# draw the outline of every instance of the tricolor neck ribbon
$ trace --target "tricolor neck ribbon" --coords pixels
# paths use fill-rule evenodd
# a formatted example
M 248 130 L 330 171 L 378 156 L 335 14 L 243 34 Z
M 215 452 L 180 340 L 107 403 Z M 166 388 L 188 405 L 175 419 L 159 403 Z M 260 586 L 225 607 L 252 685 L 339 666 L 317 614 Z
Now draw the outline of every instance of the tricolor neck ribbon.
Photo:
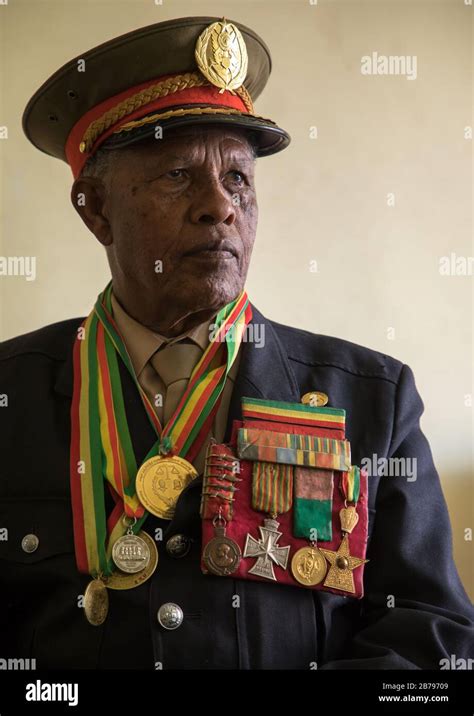
M 221 309 L 217 315 L 212 340 L 194 369 L 187 388 L 170 420 L 162 427 L 150 401 L 138 382 L 128 352 L 112 315 L 111 299 L 112 283 L 99 295 L 94 308 L 81 327 L 73 350 L 74 386 L 71 413 L 71 436 L 70 471 L 76 557 L 79 571 L 95 576 L 112 574 L 113 568 L 111 553 L 113 543 L 128 530 L 124 518 L 137 518 L 132 530 L 137 533 L 148 515 L 136 496 L 135 480 L 138 469 L 127 420 L 119 369 L 119 359 L 123 362 L 131 376 L 142 399 L 145 411 L 158 437 L 144 461 L 160 453 L 177 455 L 192 461 L 198 453 L 212 424 L 228 374 L 236 358 L 245 328 L 253 316 L 246 292 Z M 106 480 L 119 498 L 113 511 L 107 520 L 104 494 Z

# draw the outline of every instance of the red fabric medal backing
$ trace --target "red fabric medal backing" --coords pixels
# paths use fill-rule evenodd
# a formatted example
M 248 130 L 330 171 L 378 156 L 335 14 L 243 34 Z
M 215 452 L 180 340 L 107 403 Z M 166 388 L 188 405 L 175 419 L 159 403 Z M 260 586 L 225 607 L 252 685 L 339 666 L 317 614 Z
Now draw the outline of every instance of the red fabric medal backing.
M 240 460 L 240 467 L 238 489 L 233 506 L 233 519 L 226 525 L 226 536 L 236 541 L 243 553 L 247 534 L 251 534 L 255 539 L 260 539 L 259 527 L 268 516 L 252 508 L 252 479 L 253 461 Z M 305 587 L 295 580 L 291 572 L 291 561 L 296 551 L 309 545 L 309 540 L 293 537 L 293 513 L 292 509 L 276 518 L 280 525 L 278 529 L 282 534 L 277 545 L 283 547 L 290 545 L 291 549 L 286 570 L 274 564 L 274 571 L 278 583 L 309 589 L 328 591 L 339 595 L 352 596 L 359 599 L 363 597 L 363 564 L 352 571 L 356 594 L 350 593 L 323 586 L 324 580 L 318 585 L 311 587 Z M 215 450 L 227 454 L 231 451 L 236 456 L 236 446 L 237 432 L 240 427 L 257 428 L 289 433 L 304 434 L 345 440 L 344 430 L 340 429 L 317 428 L 263 420 L 246 420 L 245 422 L 234 421 L 230 446 L 215 446 Z M 350 555 L 364 559 L 366 554 L 368 519 L 367 500 L 368 482 L 366 473 L 361 470 L 360 483 L 360 496 L 357 505 L 358 523 L 349 536 Z M 339 512 L 344 506 L 344 498 L 341 488 L 341 471 L 334 470 L 334 481 L 332 531 L 333 537 L 332 541 L 318 541 L 317 546 L 337 552 L 342 540 Z M 238 568 L 231 577 L 274 583 L 269 580 L 247 572 L 255 565 L 256 558 L 242 558 Z M 211 519 L 202 519 L 203 548 L 214 536 L 214 528 Z M 201 570 L 206 573 L 206 566 L 201 562 Z

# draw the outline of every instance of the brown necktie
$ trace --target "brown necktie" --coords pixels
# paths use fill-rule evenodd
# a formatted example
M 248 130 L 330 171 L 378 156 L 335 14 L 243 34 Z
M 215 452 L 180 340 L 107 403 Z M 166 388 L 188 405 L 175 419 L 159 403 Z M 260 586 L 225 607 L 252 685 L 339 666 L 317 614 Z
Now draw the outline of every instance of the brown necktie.
M 204 352 L 199 346 L 188 339 L 188 342 L 181 341 L 161 347 L 151 358 L 149 362 L 162 383 L 164 390 L 163 408 L 162 412 L 163 424 L 166 424 L 174 412 L 188 385 L 191 373 Z
M 151 358 L 140 375 L 140 383 L 147 393 L 154 406 L 163 427 L 175 410 L 188 385 L 191 374 L 195 366 L 203 354 L 203 350 L 188 338 L 174 344 L 162 346 Z M 222 402 L 208 437 L 212 435 L 219 440 L 223 440 L 231 395 L 235 376 L 237 372 L 240 355 L 236 361 L 227 380 L 222 398 Z M 206 439 L 193 463 L 198 472 L 202 474 L 208 439 Z M 156 395 L 163 395 L 164 412 L 162 407 L 156 406 Z

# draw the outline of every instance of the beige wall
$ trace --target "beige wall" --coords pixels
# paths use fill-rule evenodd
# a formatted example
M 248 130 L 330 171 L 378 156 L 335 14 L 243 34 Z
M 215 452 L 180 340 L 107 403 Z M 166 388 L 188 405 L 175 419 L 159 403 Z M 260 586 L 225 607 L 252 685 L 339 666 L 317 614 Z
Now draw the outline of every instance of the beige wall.
M 7 6 L 0 4 L 2 105 L 0 125 L 8 125 L 8 140 L 0 141 L 2 194 L 0 255 L 37 256 L 37 278 L 30 282 L 18 277 L 0 277 L 1 337 L 6 338 L 58 320 L 87 313 L 109 276 L 103 251 L 80 222 L 69 202 L 71 175 L 68 167 L 32 149 L 22 134 L 20 119 L 25 104 L 37 86 L 64 62 L 92 46 L 136 27 L 182 15 L 223 15 L 249 25 L 262 35 L 273 53 L 273 75 L 257 106 L 257 111 L 278 121 L 294 137 L 289 149 L 279 155 L 261 160 L 257 169 L 260 211 L 258 239 L 247 287 L 252 299 L 268 317 L 316 332 L 336 335 L 390 354 L 412 366 L 427 410 L 422 421 L 440 472 L 453 523 L 456 560 L 466 586 L 474 596 L 472 541 L 465 540 L 465 530 L 473 527 L 473 411 L 468 398 L 473 392 L 472 276 L 441 276 L 438 260 L 454 251 L 458 256 L 472 256 L 472 141 L 464 136 L 466 126 L 472 125 L 472 76 L 471 57 L 473 8 L 462 0 L 373 2 L 321 0 L 314 6 L 306 0 L 163 1 L 161 7 L 150 0 L 10 0 Z M 373 52 L 385 55 L 417 55 L 417 79 L 409 80 L 404 76 L 362 76 L 360 58 Z M 309 139 L 310 127 L 317 127 L 318 139 Z M 387 205 L 388 193 L 394 193 L 395 206 Z M 318 273 L 310 272 L 311 261 L 317 261 Z

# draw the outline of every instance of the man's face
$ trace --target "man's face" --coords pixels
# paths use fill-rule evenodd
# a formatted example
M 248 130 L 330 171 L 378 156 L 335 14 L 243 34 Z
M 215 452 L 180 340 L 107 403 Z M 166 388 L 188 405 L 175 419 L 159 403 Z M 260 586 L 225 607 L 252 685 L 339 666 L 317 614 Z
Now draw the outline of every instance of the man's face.
M 105 181 L 106 191 L 103 213 L 109 225 L 110 233 L 107 251 L 117 296 L 130 313 L 150 327 L 163 320 L 163 313 L 190 315 L 202 311 L 217 310 L 238 296 L 244 286 L 256 232 L 258 214 L 254 180 L 254 160 L 251 147 L 243 131 L 200 127 L 178 129 L 165 133 L 167 137 L 116 151 Z

